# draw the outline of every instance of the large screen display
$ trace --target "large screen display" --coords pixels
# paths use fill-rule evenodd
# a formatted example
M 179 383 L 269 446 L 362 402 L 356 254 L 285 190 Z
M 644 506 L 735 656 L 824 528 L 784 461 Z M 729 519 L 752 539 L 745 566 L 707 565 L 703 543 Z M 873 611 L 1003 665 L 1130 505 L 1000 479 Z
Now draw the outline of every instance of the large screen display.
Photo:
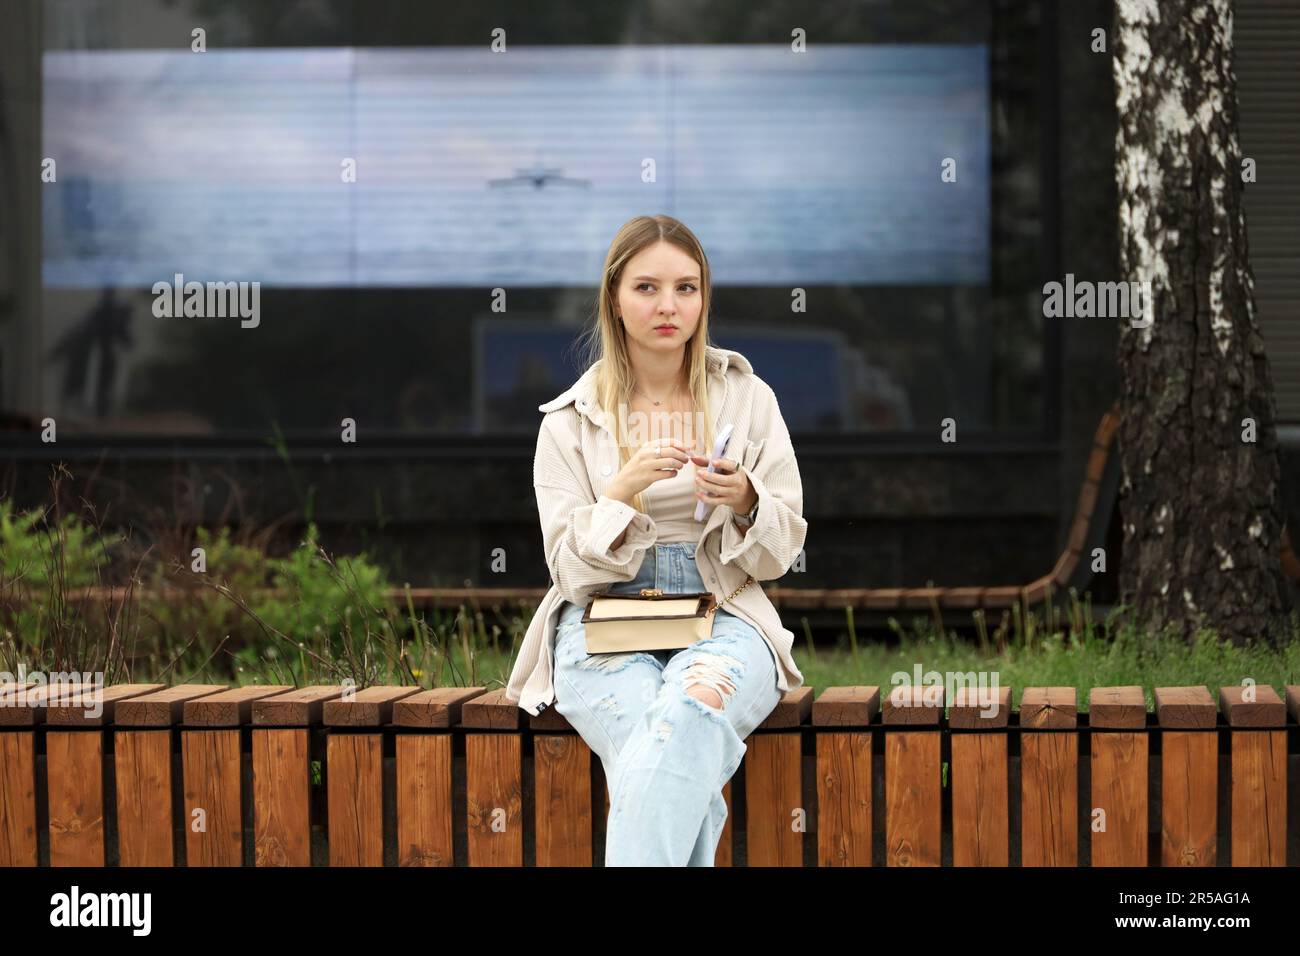
M 53 51 L 44 54 L 43 153 L 54 174 L 43 188 L 43 277 L 50 288 L 148 287 L 159 281 L 252 281 L 281 286 L 589 286 L 595 282 L 616 227 L 634 215 L 665 212 L 686 222 L 704 243 L 717 283 L 740 285 L 873 284 L 985 284 L 989 269 L 989 98 L 985 45 L 842 45 L 793 52 L 786 46 L 511 47 L 507 53 L 458 47 L 305 49 Z

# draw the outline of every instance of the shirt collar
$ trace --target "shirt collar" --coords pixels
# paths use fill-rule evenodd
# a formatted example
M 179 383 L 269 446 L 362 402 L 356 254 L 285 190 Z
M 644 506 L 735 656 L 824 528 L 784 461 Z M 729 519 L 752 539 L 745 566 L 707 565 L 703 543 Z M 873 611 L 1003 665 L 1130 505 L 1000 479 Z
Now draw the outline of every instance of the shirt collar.
M 598 426 L 604 425 L 607 416 L 597 403 L 595 392 L 595 378 L 597 365 L 593 364 L 573 385 L 551 400 L 538 406 L 540 412 L 549 412 L 573 403 L 579 412 Z M 710 376 L 720 383 L 724 380 L 727 369 L 734 366 L 744 372 L 753 373 L 752 366 L 744 356 L 734 351 L 712 346 L 706 346 L 705 355 L 706 368 Z M 717 401 L 716 392 L 711 389 L 712 400 Z

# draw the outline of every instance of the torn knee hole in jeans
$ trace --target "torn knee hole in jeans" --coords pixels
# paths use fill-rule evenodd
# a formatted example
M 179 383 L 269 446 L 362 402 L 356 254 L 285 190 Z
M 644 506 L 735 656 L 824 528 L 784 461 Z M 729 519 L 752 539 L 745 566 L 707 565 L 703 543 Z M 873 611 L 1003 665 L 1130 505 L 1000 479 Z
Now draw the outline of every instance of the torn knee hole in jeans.
M 686 693 L 714 710 L 722 710 L 736 690 L 735 680 L 743 673 L 743 663 L 734 657 L 723 655 L 700 655 L 685 670 L 683 685 Z
M 588 654 L 579 659 L 578 666 L 583 669 L 600 671 L 611 673 L 621 671 L 638 659 L 654 659 L 642 652 L 633 652 L 629 653 L 610 653 Z

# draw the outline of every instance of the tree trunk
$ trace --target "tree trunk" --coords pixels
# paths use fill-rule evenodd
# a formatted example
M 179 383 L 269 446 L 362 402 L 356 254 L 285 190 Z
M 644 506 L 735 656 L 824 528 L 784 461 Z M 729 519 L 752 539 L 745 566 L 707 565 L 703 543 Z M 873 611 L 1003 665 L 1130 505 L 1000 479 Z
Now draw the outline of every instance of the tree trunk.
M 1124 545 L 1118 590 L 1135 623 L 1150 634 L 1171 626 L 1186 638 L 1202 623 L 1238 644 L 1251 637 L 1276 638 L 1291 605 L 1279 558 L 1283 522 L 1275 403 L 1270 369 L 1257 321 L 1242 202 L 1242 160 L 1237 131 L 1236 81 L 1232 68 L 1232 1 L 1223 0 L 1118 0 L 1112 55 L 1119 121 L 1116 155 L 1122 278 L 1151 284 L 1150 324 L 1143 328 L 1127 321 L 1120 327 L 1121 423 L 1118 433 L 1121 463 L 1120 508 Z M 1255 441 L 1247 441 L 1245 419 L 1253 420 Z

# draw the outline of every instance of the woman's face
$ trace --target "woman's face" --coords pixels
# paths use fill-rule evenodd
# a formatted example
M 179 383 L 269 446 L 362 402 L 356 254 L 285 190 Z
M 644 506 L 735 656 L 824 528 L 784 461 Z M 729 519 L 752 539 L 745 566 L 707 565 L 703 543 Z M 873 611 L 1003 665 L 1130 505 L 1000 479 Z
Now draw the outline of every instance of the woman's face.
M 642 250 L 630 259 L 623 270 L 616 296 L 616 311 L 620 316 L 629 340 L 651 352 L 670 352 L 683 349 L 699 325 L 702 304 L 699 263 L 676 246 L 663 240 Z

